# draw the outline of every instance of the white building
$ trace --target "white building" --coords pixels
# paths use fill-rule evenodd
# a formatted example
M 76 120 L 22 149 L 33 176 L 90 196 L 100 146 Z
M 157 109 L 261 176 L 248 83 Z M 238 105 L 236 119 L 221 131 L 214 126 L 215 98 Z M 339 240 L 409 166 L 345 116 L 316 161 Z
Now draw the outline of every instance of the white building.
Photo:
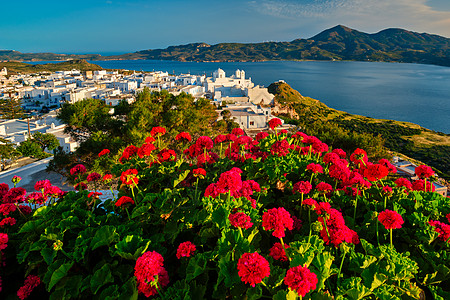
M 4 67 L 0 70 L 0 76 L 7 76 L 7 69 L 8 68 Z

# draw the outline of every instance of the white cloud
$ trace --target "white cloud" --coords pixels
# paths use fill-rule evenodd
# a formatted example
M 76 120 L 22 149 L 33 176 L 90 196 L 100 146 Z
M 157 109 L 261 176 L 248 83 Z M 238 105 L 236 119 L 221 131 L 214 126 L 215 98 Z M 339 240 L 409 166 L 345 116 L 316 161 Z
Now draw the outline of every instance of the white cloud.
M 371 32 L 375 32 L 390 27 L 396 27 L 421 32 L 434 33 L 450 37 L 450 11 L 437 11 L 427 4 L 427 0 L 398 0 L 394 1 L 388 0 L 299 0 L 295 1 L 284 0 L 278 1 L 272 0 L 250 1 L 249 5 L 259 13 L 285 19 L 290 19 L 295 22 L 300 26 L 305 26 L 309 22 L 314 22 L 316 27 L 319 22 L 323 23 L 325 27 L 332 25 L 341 24 L 360 30 Z

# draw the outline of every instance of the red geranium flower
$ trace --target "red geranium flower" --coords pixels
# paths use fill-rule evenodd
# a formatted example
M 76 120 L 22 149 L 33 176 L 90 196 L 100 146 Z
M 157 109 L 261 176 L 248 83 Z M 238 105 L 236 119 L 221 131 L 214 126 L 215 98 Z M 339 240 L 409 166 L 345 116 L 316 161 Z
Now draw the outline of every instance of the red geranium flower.
M 51 186 L 51 182 L 48 180 L 40 180 L 35 183 L 34 187 L 36 191 L 41 191 L 46 188 L 50 186 Z
M 260 132 L 256 135 L 255 139 L 258 141 L 262 140 L 263 139 L 264 139 L 270 135 L 266 132 Z
M 323 173 L 323 167 L 319 164 L 309 163 L 311 164 L 307 165 L 306 169 L 312 172 L 313 173 Z
M 421 165 L 415 168 L 415 173 L 418 177 L 423 179 L 424 178 L 428 178 L 434 175 L 434 172 L 431 167 L 429 167 L 425 165 Z
M 362 149 L 357 148 L 351 155 L 350 158 L 350 160 L 354 163 L 358 165 L 365 165 L 368 161 L 367 152 Z
M 111 180 L 112 180 L 113 176 L 112 174 L 105 174 L 102 179 L 103 181 L 108 182 Z
M 321 183 L 317 184 L 316 189 L 317 191 L 325 193 L 331 192 L 333 189 L 331 185 L 327 183 L 323 182 L 319 182 Z
M 282 141 L 277 141 L 272 145 L 270 150 L 272 155 L 276 155 L 280 157 L 285 156 L 289 153 L 290 147 L 289 143 L 285 140 L 280 140 Z
M 99 154 L 98 152 L 98 157 L 100 157 L 106 155 L 110 153 L 110 150 L 108 149 L 103 149 Z
M 182 132 L 177 135 L 176 135 L 175 139 L 178 141 L 183 141 L 185 140 L 189 142 L 192 140 L 191 135 L 187 132 Z
M 25 278 L 24 286 L 23 286 L 18 290 L 17 295 L 21 300 L 25 299 L 26 298 L 30 295 L 34 288 L 38 286 L 41 282 L 40 278 L 38 276 L 34 275 L 28 275 L 26 279 Z
M 9 215 L 9 213 L 14 212 L 17 208 L 15 204 L 9 203 L 5 203 L 7 204 L 0 204 L 0 213 L 4 215 L 5 216 Z
M 219 135 L 214 139 L 214 143 L 218 144 L 221 143 L 225 142 L 227 139 L 226 135 L 221 134 Z
M 0 233 L 0 250 L 4 250 L 7 246 L 8 241 L 9 239 L 8 234 L 4 233 Z
M 296 183 L 295 183 L 293 187 L 293 193 L 296 194 L 294 193 L 298 192 L 302 194 L 307 194 L 311 191 L 312 187 L 310 183 L 307 181 L 300 181 Z
M 435 187 L 433 183 L 428 181 L 426 183 L 426 188 L 425 185 L 425 180 L 421 179 L 417 180 L 412 183 L 412 189 L 416 191 L 430 191 L 434 192 L 435 191 Z
M 236 212 L 238 213 L 230 214 L 228 218 L 230 222 L 230 224 L 236 227 L 241 227 L 239 228 L 247 229 L 253 226 L 253 222 L 252 224 L 251 219 L 249 216 L 242 212 Z
M 88 182 L 97 181 L 100 179 L 101 179 L 101 175 L 95 172 L 92 173 L 91 173 L 87 176 L 87 180 Z
M 115 204 L 117 207 L 121 207 L 125 205 L 126 204 L 130 203 L 131 205 L 134 204 L 134 200 L 131 198 L 127 196 L 123 196 L 121 197 L 117 200 Z
M 17 188 L 12 187 L 3 197 L 3 203 L 16 203 L 23 202 L 25 198 L 26 192 L 26 190 L 25 189 L 21 187 L 15 187 Z
M 450 244 L 449 238 L 450 240 L 450 225 L 437 221 L 430 220 L 429 223 L 429 225 L 433 226 L 435 231 L 439 233 L 439 234 L 438 238 L 443 241 L 445 242 L 449 242 Z
M 278 242 L 274 244 L 272 248 L 270 248 L 270 252 L 269 254 L 273 259 L 281 261 L 287 261 L 288 259 L 286 255 L 285 251 L 281 243 Z M 290 248 L 290 246 L 286 244 L 285 245 L 286 249 Z
M 287 211 L 282 207 L 278 208 L 273 208 L 264 213 L 262 217 L 262 225 L 265 230 L 274 230 L 272 235 L 278 238 L 281 238 L 285 236 L 285 229 L 292 230 L 293 228 L 293 220 L 290 215 L 288 211 Z
M 11 217 L 8 217 L 6 218 L 1 221 L 0 222 L 0 227 L 3 227 L 7 225 L 10 226 L 12 226 L 16 224 L 16 219 L 15 219 Z
M 413 189 L 412 188 L 412 183 L 408 180 L 405 178 L 398 178 L 395 182 L 395 183 L 397 186 L 398 187 L 404 187 L 409 190 Z
M 32 192 L 26 197 L 25 202 L 33 204 L 36 204 L 41 205 L 46 202 L 47 199 L 46 195 L 45 198 L 41 192 Z
M 166 133 L 166 129 L 163 127 L 161 127 L 157 126 L 152 128 L 150 133 L 152 137 L 160 135 L 164 135 Z
M 204 178 L 202 177 L 206 176 L 206 170 L 205 170 L 202 168 L 197 168 L 197 169 L 192 170 L 194 178 L 195 177 L 197 177 Z
M 378 218 L 378 219 L 383 225 L 386 229 L 397 229 L 401 228 L 404 222 L 400 214 L 395 211 L 387 210 L 384 211 L 379 213 Z
M 122 164 L 123 160 L 127 160 L 129 159 L 138 152 L 139 148 L 133 145 L 129 145 L 131 146 L 126 147 L 123 152 L 121 158 L 120 156 L 119 160 Z
M 196 247 L 192 242 L 188 241 L 180 244 L 177 250 L 177 252 L 176 256 L 179 260 L 182 257 L 189 257 L 196 251 Z
M 282 125 L 282 123 L 280 119 L 278 118 L 273 118 L 268 122 L 270 129 L 274 130 L 273 129 L 275 128 L 281 125 Z
M 152 152 L 153 151 L 157 149 L 155 145 L 151 143 L 145 143 L 138 149 L 137 153 L 140 158 L 143 158 L 147 156 L 150 156 Z
M 369 164 L 364 170 L 364 175 L 368 180 L 373 181 L 377 181 L 382 179 L 388 175 L 389 171 L 386 167 L 380 164 Z
M 100 192 L 91 192 L 88 194 L 88 198 L 96 198 L 98 199 L 100 195 L 104 195 Z
M 163 264 L 164 258 L 158 253 L 154 251 L 152 252 L 145 252 L 142 256 L 137 259 L 135 267 L 135 272 L 134 274 L 137 280 L 137 287 L 139 292 L 144 294 L 147 298 L 158 293 L 156 286 L 160 289 L 165 286 L 169 283 L 169 279 L 167 271 L 164 269 Z
M 231 133 L 237 136 L 239 136 L 244 135 L 244 131 L 240 128 L 233 128 Z
M 70 171 L 70 174 L 75 176 L 78 175 L 84 174 L 86 172 L 86 168 L 85 166 L 81 164 L 77 164 L 77 165 L 73 167 Z
M 262 282 L 262 280 L 270 275 L 270 266 L 268 261 L 262 256 L 256 252 L 254 253 L 244 253 L 238 261 L 237 267 L 238 269 L 238 274 L 244 283 L 249 283 L 253 288 L 257 284 Z
M 333 148 L 332 153 L 336 153 L 340 158 L 346 158 L 346 152 L 344 150 L 337 148 L 338 149 L 334 149 Z
M 317 275 L 309 270 L 307 267 L 297 266 L 298 267 L 293 267 L 288 270 L 284 279 L 284 283 L 292 290 L 294 290 L 303 297 L 309 292 L 315 289 L 318 282 Z
M 121 173 L 120 179 L 124 184 L 129 185 L 137 185 L 139 181 L 138 176 L 137 178 L 138 171 L 135 169 L 129 169 Z

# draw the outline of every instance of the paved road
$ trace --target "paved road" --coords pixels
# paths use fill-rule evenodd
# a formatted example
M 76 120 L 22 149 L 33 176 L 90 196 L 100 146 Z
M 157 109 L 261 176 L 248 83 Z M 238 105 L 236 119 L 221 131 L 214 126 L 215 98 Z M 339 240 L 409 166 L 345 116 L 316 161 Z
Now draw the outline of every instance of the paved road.
M 23 179 L 15 186 L 25 188 L 29 192 L 34 191 L 34 185 L 36 181 L 41 180 L 48 179 L 53 185 L 57 186 L 63 190 L 74 190 L 71 186 L 65 183 L 66 179 L 65 177 L 55 172 L 47 172 L 46 168 L 48 164 L 53 157 L 50 157 L 45 159 L 34 162 L 25 166 L 0 172 L 0 183 L 7 183 L 11 187 L 14 185 L 11 181 L 12 177 L 16 175 L 21 177 Z

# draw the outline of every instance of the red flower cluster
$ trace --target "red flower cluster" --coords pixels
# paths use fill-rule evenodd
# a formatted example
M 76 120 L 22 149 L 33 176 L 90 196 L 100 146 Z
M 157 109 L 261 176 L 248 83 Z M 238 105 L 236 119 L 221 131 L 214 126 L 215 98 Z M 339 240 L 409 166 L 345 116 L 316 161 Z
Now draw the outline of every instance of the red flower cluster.
M 425 165 L 421 165 L 415 168 L 415 173 L 418 177 L 423 179 L 424 178 L 428 178 L 434 175 L 435 172 L 432 169 L 432 168 Z
M 405 178 L 397 178 L 399 179 L 395 180 L 395 185 L 396 183 L 397 187 L 404 187 L 408 190 L 411 190 L 412 188 L 412 183 L 408 180 Z
M 130 197 L 126 196 L 123 196 L 121 197 L 117 200 L 115 204 L 117 207 L 121 207 L 125 205 L 126 204 L 130 203 L 131 205 L 134 204 L 134 200 Z
M 137 176 L 138 172 L 136 169 L 129 169 L 121 173 L 120 179 L 124 184 L 129 185 L 138 185 L 139 180 Z
M 365 151 L 362 149 L 358 148 L 351 154 L 350 159 L 353 163 L 354 163 L 358 165 L 365 165 L 368 161 L 368 157 L 366 151 Z
M 90 182 L 97 181 L 101 179 L 101 175 L 99 173 L 94 172 L 90 173 L 87 177 L 87 181 Z
M 16 224 L 16 219 L 10 217 L 6 217 L 8 218 L 4 218 L 1 222 L 0 220 L 0 227 L 3 227 L 9 225 L 7 226 L 12 226 Z
M 108 149 L 103 149 L 99 154 L 98 152 L 98 157 L 100 157 L 106 155 L 110 153 L 110 150 Z
M 446 215 L 446 217 L 449 223 L 450 223 L 450 213 Z
M 364 168 L 364 176 L 370 181 L 376 181 L 380 180 L 384 178 L 388 175 L 389 171 L 388 168 L 380 164 L 368 164 L 366 168 Z
M 277 242 L 278 243 L 275 243 L 273 247 L 269 249 L 270 253 L 269 254 L 273 259 L 286 262 L 288 259 L 286 255 L 285 251 L 281 243 Z M 285 245 L 286 249 L 290 248 L 290 246 L 286 244 Z
M 256 208 L 256 202 L 251 197 L 255 191 L 260 192 L 261 191 L 260 187 L 258 183 L 252 180 L 242 181 L 241 176 L 242 171 L 238 168 L 232 168 L 232 169 L 221 174 L 217 183 L 212 183 L 206 188 L 204 196 L 206 197 L 210 196 L 215 198 L 221 194 L 225 194 L 230 192 L 232 196 L 236 198 L 243 197 L 247 198 L 252 204 L 252 207 Z
M 270 266 L 268 261 L 262 256 L 256 252 L 252 253 L 244 253 L 238 261 L 237 267 L 238 269 L 238 274 L 244 283 L 249 283 L 253 288 L 257 284 L 261 282 L 264 278 L 270 276 Z
M 294 290 L 303 297 L 309 292 L 315 289 L 318 282 L 317 275 L 309 270 L 307 267 L 297 266 L 298 267 L 293 267 L 288 270 L 284 279 L 284 283 L 292 290 Z
M 275 129 L 277 127 L 282 125 L 282 123 L 280 119 L 278 118 L 271 118 L 273 119 L 269 120 L 268 124 L 271 130 Z
M 238 213 L 230 214 L 228 217 L 229 220 L 231 225 L 237 227 L 244 228 L 242 229 L 247 229 L 253 226 L 253 222 L 252 224 L 251 219 L 249 216 L 242 212 L 236 212 Z
M 340 158 L 338 154 L 332 152 L 330 153 L 326 153 L 323 157 L 323 162 L 328 164 L 333 163 L 335 163 L 340 160 Z
M 285 229 L 292 230 L 293 228 L 293 220 L 290 215 L 288 211 L 287 211 L 282 207 L 279 208 L 273 208 L 264 213 L 262 217 L 262 225 L 265 230 L 273 230 L 275 231 L 271 234 L 277 238 L 281 238 L 285 236 Z
M 285 156 L 289 153 L 290 147 L 289 143 L 284 139 L 285 140 L 277 141 L 273 144 L 272 145 L 270 150 L 272 155 L 276 155 L 280 157 Z
M 435 187 L 433 183 L 428 181 L 426 183 L 426 188 L 425 185 L 425 180 L 421 179 L 417 180 L 412 183 L 412 189 L 416 191 L 422 191 L 433 192 L 435 191 Z
M 398 171 L 397 170 L 396 167 L 389 162 L 389 160 L 385 159 L 380 159 L 378 163 L 386 167 L 387 168 L 388 168 L 389 173 L 394 174 Z
M 329 203 L 325 202 L 319 202 L 315 208 L 316 213 L 320 215 L 318 219 L 322 224 L 321 236 L 326 244 L 332 243 L 336 248 L 343 242 L 358 244 L 359 240 L 357 233 L 346 226 L 345 221 L 343 217 L 341 212 L 331 207 Z M 326 221 L 326 229 L 325 226 L 325 219 Z
M 205 170 L 202 168 L 196 168 L 198 169 L 195 169 L 191 172 L 193 172 L 193 176 L 195 177 L 199 177 L 204 178 L 202 177 L 206 176 L 206 170 Z
M 158 154 L 158 158 L 160 163 L 167 161 L 175 161 L 176 159 L 176 153 L 174 150 L 170 149 L 162 149 Z
M 255 139 L 258 141 L 262 140 L 263 139 L 264 139 L 270 135 L 266 132 L 260 132 L 256 135 Z
M 8 241 L 9 239 L 8 234 L 4 233 L 0 233 L 0 250 L 4 250 L 7 246 Z
M 310 183 L 307 181 L 299 181 L 293 185 L 293 193 L 294 195 L 297 191 L 298 192 L 302 194 L 307 194 L 311 191 L 312 187 Z
M 137 155 L 141 158 L 147 157 L 151 155 L 153 151 L 157 149 L 155 145 L 151 143 L 144 143 L 139 149 L 138 148 Z
M 313 173 L 323 173 L 323 167 L 319 164 L 309 163 L 311 164 L 307 165 L 306 169 L 312 172 Z
M 238 136 L 244 135 L 244 131 L 240 128 L 233 128 L 231 134 Z
M 320 182 L 318 185 L 317 183 L 316 190 L 322 193 L 326 193 L 324 194 L 331 192 L 333 189 L 331 185 L 327 183 L 324 182 Z
M 209 150 L 213 148 L 213 142 L 211 138 L 207 136 L 200 136 L 193 145 L 191 145 L 187 150 L 186 148 L 185 154 L 189 155 L 192 158 L 198 157 L 199 155 L 204 153 L 206 151 L 204 150 Z
M 41 191 L 51 186 L 51 182 L 48 180 L 40 180 L 35 183 L 34 188 L 37 191 Z
M 385 209 L 387 210 L 384 211 L 379 213 L 378 218 L 378 219 L 383 225 L 387 230 L 392 229 L 397 229 L 401 228 L 403 223 L 404 223 L 403 219 L 400 214 L 395 211 Z
M 182 257 L 189 257 L 196 251 L 196 247 L 192 242 L 188 241 L 180 244 L 177 250 L 177 252 L 176 256 L 179 260 Z
M 15 211 L 17 208 L 15 204 L 9 203 L 5 203 L 7 204 L 0 204 L 0 213 L 4 215 L 5 216 L 9 215 L 10 213 Z
M 94 198 L 99 199 L 99 196 L 104 195 L 100 192 L 91 192 L 88 194 L 88 198 Z
M 166 129 L 163 127 L 161 127 L 157 126 L 152 128 L 150 133 L 152 137 L 160 135 L 164 135 L 166 133 Z
M 156 284 L 160 289 L 165 286 L 169 283 L 169 279 L 168 274 L 163 265 L 164 258 L 158 253 L 154 251 L 152 252 L 147 251 L 142 256 L 137 259 L 135 267 L 135 272 L 134 274 L 137 279 L 137 287 L 139 292 L 144 294 L 147 297 L 157 294 Z
M 186 141 L 190 142 L 192 139 L 191 135 L 187 132 L 180 132 L 180 133 L 176 135 L 175 139 L 178 141 Z
M 123 163 L 123 160 L 129 160 L 130 158 L 138 153 L 139 148 L 133 145 L 129 145 L 131 146 L 126 147 L 123 152 L 121 157 L 119 158 L 119 162 Z
M 14 188 L 13 186 L 3 197 L 3 203 L 16 203 L 23 202 L 25 199 L 26 191 L 24 188 L 20 187 Z
M 450 240 L 450 225 L 448 225 L 442 222 L 430 220 L 429 223 L 429 225 L 433 226 L 435 231 L 439 233 L 439 234 L 438 238 L 443 241 L 445 242 L 449 242 L 450 244 L 449 238 Z
M 81 190 L 86 190 L 88 189 L 87 185 L 83 182 L 79 182 L 81 183 L 77 183 L 74 187 L 75 190 L 79 190 L 81 186 Z
M 18 290 L 17 295 L 21 300 L 25 299 L 26 298 L 30 295 L 34 288 L 38 286 L 41 282 L 40 278 L 38 276 L 34 275 L 28 275 L 26 279 L 25 278 L 24 286 L 23 286 Z
M 47 197 L 46 196 L 44 197 L 43 193 L 39 192 L 32 192 L 26 197 L 25 202 L 28 203 L 41 205 L 43 204 L 47 201 Z
M 71 167 L 70 173 L 71 175 L 75 176 L 83 174 L 86 172 L 86 168 L 85 166 L 81 164 L 79 164 L 75 165 L 72 169 Z
M 340 158 L 345 159 L 346 157 L 346 152 L 344 150 L 337 148 L 338 149 L 334 149 L 333 148 L 332 153 L 336 153 Z
M 113 175 L 111 174 L 105 174 L 102 179 L 103 181 L 108 182 L 112 180 L 113 179 Z

